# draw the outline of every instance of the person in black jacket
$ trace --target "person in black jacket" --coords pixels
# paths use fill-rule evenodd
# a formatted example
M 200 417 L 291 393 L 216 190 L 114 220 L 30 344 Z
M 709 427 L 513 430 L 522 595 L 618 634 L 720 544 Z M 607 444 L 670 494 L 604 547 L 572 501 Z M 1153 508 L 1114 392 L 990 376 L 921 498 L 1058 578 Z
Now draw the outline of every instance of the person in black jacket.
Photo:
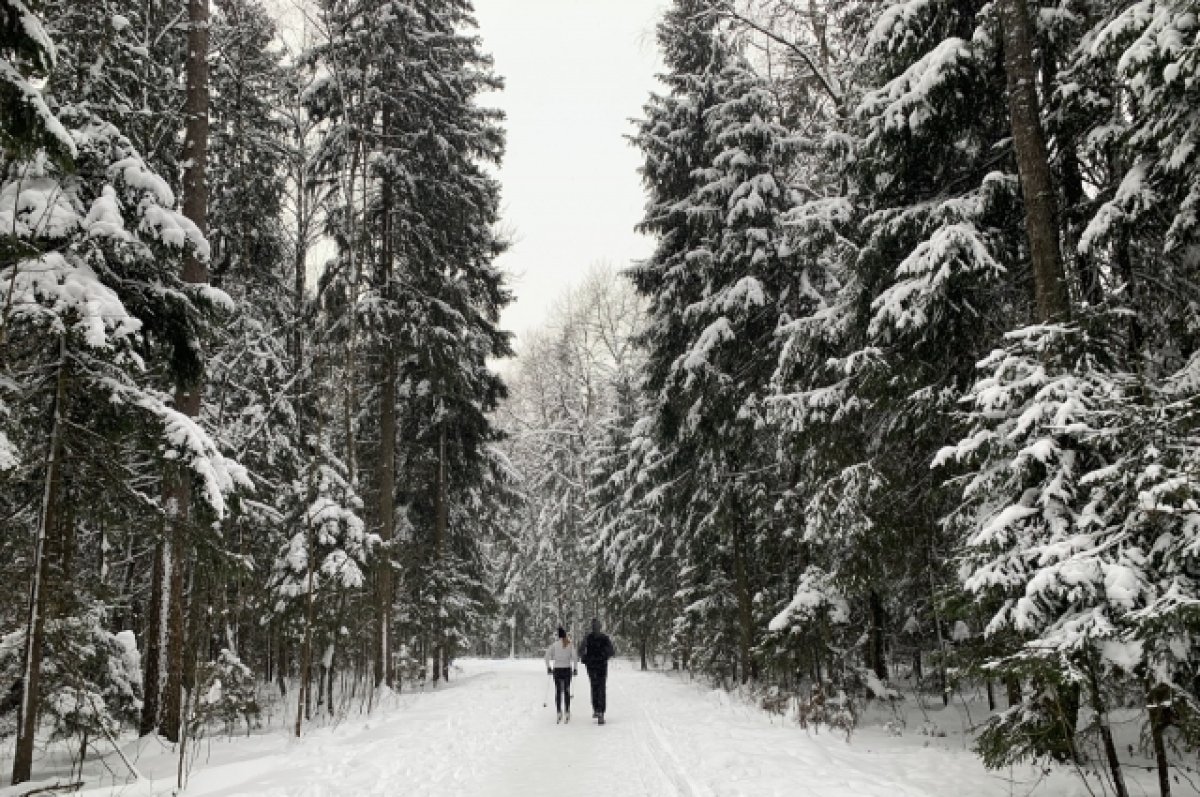
M 615 655 L 615 649 L 610 638 L 602 632 L 601 622 L 594 618 L 591 622 L 592 631 L 582 640 L 579 650 L 579 661 L 586 665 L 591 687 L 591 701 L 593 709 L 593 716 L 601 725 L 605 723 L 604 715 L 606 710 L 606 687 L 608 660 Z

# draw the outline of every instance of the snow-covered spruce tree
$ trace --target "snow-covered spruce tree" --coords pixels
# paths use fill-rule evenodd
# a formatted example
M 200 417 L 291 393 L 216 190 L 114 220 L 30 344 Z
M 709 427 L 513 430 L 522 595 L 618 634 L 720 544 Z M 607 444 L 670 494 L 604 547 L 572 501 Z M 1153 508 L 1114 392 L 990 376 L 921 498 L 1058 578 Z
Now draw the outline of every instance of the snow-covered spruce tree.
M 795 478 L 783 503 L 803 519 L 797 528 L 806 545 L 802 591 L 829 585 L 828 606 L 847 599 L 851 623 L 842 627 L 839 648 L 860 643 L 861 662 L 881 679 L 888 676 L 889 647 L 902 626 L 915 633 L 912 674 L 922 679 L 922 645 L 941 647 L 948 634 L 943 604 L 954 585 L 945 565 L 955 542 L 938 524 L 953 495 L 925 470 L 955 424 L 951 413 L 973 377 L 973 364 L 991 348 L 1012 314 L 1029 304 L 1018 280 L 1024 269 L 1016 255 L 1024 236 L 1008 142 L 1009 127 L 995 37 L 978 27 L 981 4 L 895 2 L 874 17 L 863 51 L 844 78 L 851 114 L 826 135 L 828 159 L 844 165 L 848 179 L 839 188 L 822 179 L 825 189 L 791 214 L 800 255 L 824 278 L 829 300 L 815 312 L 790 322 L 778 378 L 780 395 L 775 404 L 788 439 L 788 467 Z
M 1196 146 L 1200 125 L 1190 112 L 1196 101 L 1195 75 L 1199 67 L 1193 10 L 1180 4 L 1098 3 L 1086 29 L 1073 31 L 1080 44 L 1063 63 L 1048 122 L 1053 132 L 1064 126 L 1075 132 L 1069 163 L 1088 172 L 1096 191 L 1074 207 L 1072 244 L 1081 298 L 1092 304 L 1114 301 L 1131 311 L 1128 346 L 1142 361 L 1130 365 L 1153 379 L 1181 368 L 1196 345 L 1196 327 L 1192 319 L 1196 293 L 1198 219 L 1196 209 L 1200 202 Z M 1061 179 L 1065 201 L 1072 203 L 1074 174 L 1066 168 Z
M 669 71 L 663 78 L 669 94 L 651 99 L 635 140 L 646 156 L 643 178 L 651 197 L 642 229 L 659 238 L 654 256 L 631 272 L 638 289 L 648 298 L 650 318 L 643 336 L 648 352 L 646 387 L 650 393 L 650 433 L 664 457 L 670 488 L 663 493 L 661 509 L 676 519 L 671 532 L 679 538 L 685 589 L 691 592 L 679 628 L 708 636 L 700 640 L 706 658 L 694 664 L 744 681 L 757 675 L 759 665 L 752 653 L 765 620 L 753 602 L 762 578 L 761 551 L 770 534 L 770 496 L 776 475 L 772 453 L 764 447 L 762 402 L 769 389 L 777 324 L 807 298 L 789 290 L 798 268 L 782 227 L 782 217 L 795 203 L 787 185 L 796 144 L 779 123 L 773 96 L 720 29 L 708 3 L 681 2 L 672 6 L 658 32 Z
M 0 5 L 0 55 L 3 71 L 0 82 L 0 142 L 6 157 L 20 156 L 40 148 L 60 157 L 74 155 L 74 144 L 48 104 L 39 87 L 55 67 L 58 53 L 37 12 L 40 4 L 21 0 L 4 0 Z
M 102 0 L 94 5 L 54 1 L 47 3 L 62 50 L 61 62 L 48 89 L 55 102 L 73 105 L 116 126 L 158 175 L 182 198 L 183 213 L 204 231 L 204 155 L 207 89 L 207 4 L 194 0 L 143 4 L 122 0 Z M 184 569 L 169 567 L 164 560 L 151 575 L 151 598 L 147 603 L 149 625 L 172 630 L 147 634 L 146 676 L 145 731 L 161 725 L 169 736 L 178 733 L 180 712 L 176 696 L 182 694 L 184 639 Z M 174 342 L 172 373 L 159 375 L 189 385 L 202 379 L 199 338 L 183 335 Z M 188 479 L 169 470 L 163 474 L 163 505 L 184 520 L 189 511 Z M 170 523 L 168 536 L 176 537 L 170 545 L 161 536 L 157 544 L 157 560 L 179 552 L 189 545 L 183 523 Z M 201 397 L 199 390 L 181 389 L 175 405 L 193 418 L 198 416 Z M 197 284 L 205 282 L 204 257 L 184 257 L 184 279 Z M 159 678 L 160 657 L 154 652 L 160 642 L 168 645 L 167 668 Z M 171 593 L 171 601 L 157 600 L 161 590 Z M 167 695 L 161 718 L 159 693 Z M 163 582 L 162 575 L 175 575 L 175 581 Z M 157 685 L 166 680 L 171 682 L 164 692 Z M 164 606 L 169 616 L 156 614 Z
M 208 244 L 195 226 L 174 210 L 175 194 L 145 165 L 126 137 L 87 111 L 64 106 L 57 116 L 71 138 L 74 155 L 69 170 L 55 164 L 42 149 L 4 162 L 5 179 L 0 189 L 0 214 L 14 254 L 3 270 L 4 365 L 15 378 L 5 383 L 6 439 L 20 441 L 20 457 L 6 473 L 6 499 L 30 508 L 14 513 L 32 541 L 27 657 L 14 780 L 28 780 L 45 624 L 50 610 L 65 610 L 80 595 L 74 581 L 76 535 L 92 518 L 103 524 L 107 495 L 127 493 L 150 510 L 141 519 L 152 526 L 154 500 L 142 486 L 126 481 L 149 458 L 159 474 L 170 462 L 194 481 L 208 513 L 224 514 L 227 492 L 247 482 L 243 471 L 225 458 L 203 428 L 177 411 L 144 370 L 145 362 L 168 363 L 185 370 L 196 366 L 176 357 L 178 341 L 192 339 L 204 326 L 203 307 L 225 299 L 216 292 L 183 284 L 174 272 L 185 252 L 204 252 Z
M 271 631 L 259 623 L 271 603 L 265 580 L 254 576 L 255 569 L 265 571 L 279 548 L 295 532 L 288 522 L 309 500 L 306 475 L 311 452 L 303 436 L 312 433 L 314 398 L 302 395 L 314 382 L 311 367 L 315 358 L 299 360 L 293 350 L 297 334 L 308 335 L 302 297 L 295 296 L 295 260 L 284 228 L 285 162 L 290 144 L 280 111 L 288 79 L 273 44 L 275 27 L 261 6 L 252 0 L 223 0 L 215 4 L 212 34 L 212 102 L 209 162 L 211 205 L 209 217 L 213 283 L 229 294 L 237 307 L 212 340 L 205 412 L 219 432 L 224 448 L 235 453 L 261 487 L 256 496 L 241 501 L 222 529 L 225 544 L 201 557 L 211 577 L 204 582 L 218 591 L 198 597 L 214 609 L 191 634 L 218 640 L 197 650 L 202 659 L 221 650 L 242 657 L 268 678 L 269 642 L 248 647 L 241 642 L 258 642 Z
M 398 124 L 405 150 L 391 164 L 410 179 L 399 198 L 400 213 L 388 229 L 398 236 L 397 258 L 404 265 L 395 291 L 398 313 L 394 342 L 400 359 L 396 394 L 408 399 L 397 427 L 402 445 L 399 459 L 407 471 L 399 501 L 407 507 L 419 550 L 429 555 L 435 570 L 443 550 L 464 565 L 468 583 L 483 583 L 486 574 L 480 570 L 479 549 L 486 513 L 476 517 L 469 511 L 492 468 L 491 446 L 499 437 L 490 415 L 504 394 L 504 386 L 487 361 L 510 355 L 509 335 L 498 327 L 499 311 L 511 300 L 502 274 L 492 263 L 505 246 L 495 231 L 499 210 L 499 187 L 485 167 L 499 162 L 504 144 L 499 113 L 479 105 L 479 96 L 501 85 L 474 34 L 471 3 L 459 0 L 430 3 L 424 14 L 435 21 L 410 57 L 418 64 L 428 64 L 429 120 L 406 118 Z M 449 659 L 463 650 L 451 625 L 440 629 L 437 623 L 427 629 L 435 679 L 446 672 Z M 472 599 L 464 586 L 435 596 L 447 606 Z
M 360 434 L 382 440 L 382 426 L 394 427 L 387 433 L 394 439 L 395 402 L 382 400 L 383 391 L 395 393 L 395 359 L 383 324 L 395 310 L 381 299 L 381 287 L 389 293 L 395 264 L 393 237 L 385 227 L 392 215 L 394 185 L 369 169 L 368 162 L 377 162 L 406 93 L 396 84 L 397 72 L 405 66 L 404 42 L 416 17 L 407 3 L 384 0 L 361 0 L 349 3 L 327 2 L 320 5 L 325 38 L 304 55 L 322 75 L 303 96 L 312 117 L 323 125 L 314 162 L 317 179 L 323 182 L 335 208 L 327 218 L 330 232 L 338 243 L 338 257 L 326 271 L 325 279 L 339 293 L 336 313 L 329 318 L 334 335 L 343 345 L 348 372 L 343 437 L 351 483 L 359 490 Z M 393 583 L 392 546 L 397 521 L 394 504 L 395 446 L 380 443 L 373 463 L 368 451 L 363 466 L 373 476 L 361 485 L 371 527 L 377 529 L 385 547 L 371 580 L 375 596 L 372 638 L 375 684 L 393 685 L 394 677 L 389 656 Z M 359 359 L 360 350 L 379 361 L 373 369 Z M 359 369 L 371 379 L 371 387 L 358 389 Z M 390 206 L 383 213 L 369 208 L 382 202 Z M 379 380 L 389 383 L 381 390 Z
M 312 671 L 314 651 L 322 651 L 322 671 L 317 690 L 318 705 L 329 699 L 328 711 L 333 712 L 332 659 L 344 635 L 347 603 L 365 583 L 365 569 L 378 538 L 368 533 L 360 515 L 362 506 L 344 472 L 333 464 L 334 456 L 314 451 L 306 478 L 306 492 L 295 491 L 301 505 L 284 517 L 291 536 L 281 548 L 272 567 L 270 587 L 275 596 L 272 618 L 281 620 L 300 651 L 300 678 L 295 733 L 299 737 L 304 719 L 312 715 Z M 328 443 L 317 432 L 308 445 L 322 448 Z
M 1162 794 L 1171 790 L 1170 730 L 1186 747 L 1196 747 L 1194 657 L 1183 653 L 1195 628 L 1183 606 L 1194 599 L 1194 560 L 1189 551 L 1195 507 L 1188 456 L 1195 449 L 1190 422 L 1196 402 L 1192 371 L 1197 343 L 1189 309 L 1195 297 L 1195 216 L 1189 209 L 1199 194 L 1191 161 L 1196 130 L 1187 110 L 1196 100 L 1188 77 L 1197 70 L 1194 17 L 1178 8 L 1101 4 L 1076 32 L 1080 42 L 1063 65 L 1048 129 L 1072 133 L 1059 178 L 1069 198 L 1079 168 L 1099 181 L 1093 198 L 1068 212 L 1067 234 L 1080 304 L 1075 325 L 1041 325 L 1011 331 L 1006 347 L 983 362 L 984 374 L 971 394 L 972 433 L 944 456 L 972 464 L 960 514 L 967 533 L 966 586 L 997 607 L 987 631 L 1017 636 L 991 663 L 992 669 L 1026 679 L 1031 688 L 1023 703 L 995 720 L 980 742 L 991 763 L 1043 753 L 1036 742 L 1056 694 L 1080 693 L 1096 718 L 1078 744 L 1096 736 L 1116 792 L 1125 793 L 1121 765 L 1106 717 L 1107 708 L 1140 694 Z
M 155 171 L 177 192 L 181 188 L 179 136 L 183 127 L 183 84 L 180 78 L 184 70 L 186 31 L 186 0 L 164 0 L 147 4 L 133 0 L 99 0 L 83 3 L 66 0 L 45 0 L 46 19 L 60 52 L 51 93 L 56 98 L 84 108 L 117 127 Z
M 388 555 L 377 572 L 376 680 L 392 684 L 392 561 L 401 559 L 418 575 L 428 557 L 437 562 L 451 534 L 468 533 L 466 528 L 451 528 L 451 504 L 469 493 L 485 472 L 483 451 L 494 436 L 487 414 L 501 395 L 501 382 L 488 370 L 486 359 L 508 353 L 507 336 L 496 328 L 499 309 L 508 301 L 500 274 L 490 263 L 502 248 L 492 229 L 497 214 L 498 186 L 483 170 L 483 163 L 498 160 L 503 142 L 497 114 L 478 105 L 477 96 L 499 85 L 469 29 L 473 24 L 469 2 L 362 2 L 328 7 L 331 40 L 313 51 L 311 59 L 326 66 L 329 77 L 309 91 L 310 107 L 332 122 L 320 162 L 362 177 L 361 211 L 333 217 L 341 225 L 352 292 L 353 325 L 371 359 L 367 366 L 371 384 L 357 431 L 364 437 L 357 453 L 373 477 L 364 492 L 385 545 L 391 545 L 398 522 L 407 522 L 418 536 L 404 556 Z M 434 672 L 445 670 L 445 653 L 436 628 L 421 632 L 444 662 Z M 352 200 L 357 186 L 343 177 L 338 190 Z
M 1163 736 L 1168 725 L 1177 725 L 1190 746 L 1196 743 L 1196 699 L 1189 686 L 1196 666 L 1179 642 L 1194 633 L 1193 621 L 1182 608 L 1196 589 L 1190 543 L 1195 501 L 1187 455 L 1194 447 L 1187 421 L 1195 411 L 1194 393 L 1177 382 L 1161 389 L 1115 367 L 1123 347 L 1111 331 L 1123 325 L 1104 314 L 1081 326 L 1034 326 L 1010 332 L 1008 345 L 981 363 L 986 373 L 971 392 L 973 433 L 942 456 L 972 463 L 972 475 L 964 490 L 964 505 L 955 516 L 970 532 L 962 572 L 967 589 L 997 609 L 985 631 L 988 635 L 1015 634 L 1017 640 L 989 664 L 993 670 L 1031 685 L 1023 701 L 995 719 L 979 743 L 988 764 L 998 765 L 1046 753 L 1042 738 L 1059 719 L 1056 703 L 1081 697 L 1096 715 L 1092 725 L 1118 790 L 1122 779 L 1115 744 L 1106 719 L 1107 709 L 1141 684 L 1162 775 L 1169 769 Z M 1075 743 L 1071 726 L 1072 756 L 1091 734 Z
M 593 589 L 604 596 L 605 612 L 637 652 L 642 670 L 647 668 L 651 655 L 669 649 L 674 667 L 687 663 L 687 640 L 679 639 L 671 646 L 673 622 L 681 610 L 677 594 L 677 573 L 668 564 L 678 560 L 668 520 L 656 502 L 654 467 L 662 461 L 643 427 L 637 425 L 647 410 L 643 398 L 631 382 L 617 383 L 616 387 L 616 413 L 606 422 L 589 475 L 589 521 L 593 528 L 589 538 L 589 553 L 599 558 L 600 566 L 592 578 Z
M 134 632 L 127 630 L 114 634 L 105 628 L 104 607 L 92 605 L 80 608 L 77 613 L 48 621 L 45 630 L 41 677 L 39 681 L 40 700 L 43 716 L 50 722 L 50 741 L 71 740 L 78 744 L 80 758 L 72 764 L 82 770 L 89 744 L 101 736 L 113 741 L 126 726 L 136 723 L 141 707 L 141 670 Z M 9 683 L 21 681 L 26 647 L 26 636 L 24 628 L 0 638 L 0 678 Z M 7 721 L 15 718 L 12 713 L 4 712 L 4 736 L 12 731 Z

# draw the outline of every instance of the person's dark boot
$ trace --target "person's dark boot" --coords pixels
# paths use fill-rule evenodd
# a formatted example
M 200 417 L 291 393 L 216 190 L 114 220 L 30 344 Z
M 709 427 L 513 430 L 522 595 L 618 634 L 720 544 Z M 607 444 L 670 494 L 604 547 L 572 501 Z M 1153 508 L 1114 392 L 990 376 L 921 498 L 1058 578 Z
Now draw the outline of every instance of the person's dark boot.
M 599 712 L 597 716 L 598 720 L 598 724 L 600 725 L 604 725 L 605 723 L 604 714 Z

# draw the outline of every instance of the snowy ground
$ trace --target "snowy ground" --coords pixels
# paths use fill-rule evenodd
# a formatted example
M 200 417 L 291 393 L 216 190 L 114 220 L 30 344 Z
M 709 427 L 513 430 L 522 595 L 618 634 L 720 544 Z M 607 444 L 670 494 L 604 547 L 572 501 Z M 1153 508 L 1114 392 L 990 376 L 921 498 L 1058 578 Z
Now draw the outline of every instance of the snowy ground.
M 848 745 L 843 735 L 802 730 L 792 721 L 770 716 L 727 695 L 657 673 L 641 673 L 620 661 L 610 675 L 608 724 L 600 728 L 590 720 L 586 677 L 576 681 L 573 722 L 565 726 L 555 725 L 552 694 L 545 709 L 547 678 L 540 661 L 466 661 L 450 685 L 435 691 L 403 695 L 374 714 L 311 730 L 299 741 L 276 729 L 250 737 L 216 738 L 202 742 L 186 794 L 198 797 L 318 797 L 372 795 L 495 797 L 554 795 L 621 797 L 664 796 L 705 797 L 938 797 L 1036 795 L 1071 797 L 1104 793 L 1094 778 L 1087 788 L 1074 774 L 1061 770 L 1048 775 L 1031 767 L 998 774 L 986 771 L 958 737 L 931 738 L 911 729 L 898 738 L 879 727 L 860 729 Z M 129 752 L 152 784 L 88 789 L 86 796 L 172 794 L 175 776 L 175 757 L 144 743 Z M 1130 791 L 1135 795 L 1157 793 L 1141 775 Z M 117 758 L 105 762 L 115 773 L 123 768 Z M 1176 794 L 1194 794 L 1185 783 L 1177 786 Z

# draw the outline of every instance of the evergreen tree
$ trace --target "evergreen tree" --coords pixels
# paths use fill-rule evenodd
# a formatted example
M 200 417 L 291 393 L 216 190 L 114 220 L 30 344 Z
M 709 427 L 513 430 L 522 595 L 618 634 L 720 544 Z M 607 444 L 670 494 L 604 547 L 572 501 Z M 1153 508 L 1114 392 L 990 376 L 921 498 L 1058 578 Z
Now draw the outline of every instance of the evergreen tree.
M 656 253 L 632 272 L 636 286 L 650 301 L 650 319 L 645 332 L 653 439 L 667 461 L 662 476 L 672 485 L 663 496 L 662 510 L 675 517 L 690 603 L 680 621 L 692 631 L 717 635 L 701 647 L 721 659 L 736 649 L 736 665 L 707 662 L 745 680 L 758 673 L 753 654 L 761 624 L 753 603 L 763 568 L 757 554 L 771 530 L 767 518 L 774 467 L 760 433 L 772 370 L 770 357 L 745 360 L 744 350 L 773 350 L 777 325 L 810 298 L 789 290 L 796 264 L 781 221 L 795 201 L 787 185 L 796 145 L 779 123 L 769 91 L 723 35 L 707 3 L 676 3 L 658 31 L 670 73 L 662 77 L 671 93 L 652 100 L 636 140 L 647 156 L 643 176 L 652 198 L 642 228 L 658 237 Z
M 219 293 L 183 284 L 173 272 L 185 251 L 206 251 L 207 243 L 197 228 L 174 210 L 175 198 L 167 184 L 148 169 L 126 137 L 85 111 L 65 109 L 58 115 L 72 136 L 76 154 L 70 172 L 52 163 L 42 150 L 5 164 L 7 178 L 0 190 L 0 213 L 25 253 L 4 269 L 4 364 L 12 373 L 43 374 L 30 383 L 6 382 L 9 430 L 4 437 L 23 442 L 9 472 L 12 501 L 38 483 L 37 511 L 19 513 L 34 542 L 24 682 L 25 693 L 13 780 L 28 780 L 37 706 L 42 638 L 49 609 L 67 610 L 76 528 L 87 506 L 103 506 L 105 494 L 128 491 L 121 468 L 108 468 L 104 456 L 139 466 L 141 456 L 155 459 L 160 470 L 173 464 L 196 483 L 200 499 L 217 515 L 225 514 L 227 493 L 248 483 L 242 470 L 224 457 L 203 427 L 173 408 L 141 368 L 148 358 L 168 361 L 176 340 L 187 339 L 204 324 L 202 309 L 224 299 Z
M 422 585 L 454 543 L 450 536 L 468 531 L 451 525 L 452 503 L 469 495 L 486 471 L 485 449 L 496 438 L 487 415 L 502 395 L 502 384 L 488 368 L 487 359 L 508 354 L 507 335 L 497 328 L 498 312 L 509 299 L 500 274 L 490 263 L 503 248 L 493 229 L 498 214 L 498 187 L 483 165 L 499 161 L 503 141 L 498 114 L 479 105 L 475 98 L 499 85 L 469 28 L 473 25 L 470 3 L 453 0 L 420 2 L 364 2 L 326 8 L 334 35 L 309 57 L 325 65 L 331 76 L 308 93 L 315 113 L 334 121 L 317 161 L 324 168 L 345 170 L 338 191 L 353 205 L 356 175 L 362 175 L 361 211 L 351 207 L 333 222 L 343 225 L 354 321 L 371 356 L 370 414 L 362 417 L 378 444 L 361 449 L 374 474 L 368 495 L 375 508 L 374 524 L 389 551 L 393 546 L 399 517 L 416 530 L 410 576 Z M 392 644 L 393 555 L 383 558 L 377 577 L 376 683 L 393 683 Z M 437 678 L 447 667 L 443 628 L 422 628 Z M 357 249 L 355 225 L 377 243 Z M 432 602 L 457 601 L 429 584 Z

